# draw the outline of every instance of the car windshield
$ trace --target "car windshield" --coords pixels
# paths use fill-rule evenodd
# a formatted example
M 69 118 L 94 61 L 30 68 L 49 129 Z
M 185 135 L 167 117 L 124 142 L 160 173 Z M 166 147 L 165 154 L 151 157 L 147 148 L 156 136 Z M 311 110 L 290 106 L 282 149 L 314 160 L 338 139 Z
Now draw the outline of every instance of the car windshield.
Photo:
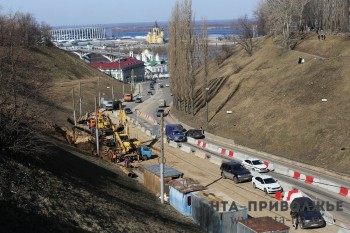
M 178 131 L 174 130 L 176 131 L 173 131 L 173 134 L 182 134 L 182 132 Z
M 113 101 L 108 101 L 107 104 L 113 104 Z
M 272 184 L 277 182 L 272 178 L 265 178 L 264 181 L 265 184 Z
M 263 164 L 262 161 L 258 160 L 252 160 L 252 164 L 255 165 L 259 165 Z
M 245 170 L 245 167 L 243 165 L 239 164 L 235 165 L 233 165 L 232 168 L 235 169 L 240 169 Z
M 145 151 L 149 151 L 149 148 L 148 147 L 144 147 L 143 150 Z
M 165 111 L 162 109 L 158 109 L 159 114 L 160 113 Z
M 201 134 L 202 131 L 200 130 L 192 130 L 190 131 L 196 134 Z

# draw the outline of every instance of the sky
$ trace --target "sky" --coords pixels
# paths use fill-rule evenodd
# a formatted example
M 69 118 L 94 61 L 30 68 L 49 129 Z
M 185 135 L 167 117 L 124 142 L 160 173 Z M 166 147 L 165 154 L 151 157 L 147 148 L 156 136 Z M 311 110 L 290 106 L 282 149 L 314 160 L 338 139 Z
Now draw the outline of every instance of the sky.
M 32 14 L 38 22 L 45 22 L 51 26 L 90 25 L 101 24 L 151 22 L 157 21 L 161 22 L 168 21 L 171 15 L 171 12 L 176 0 L 89 0 L 0 0 L 0 12 L 3 16 L 5 14 L 19 12 Z M 239 18 L 246 14 L 249 17 L 253 17 L 253 12 L 260 0 L 192 0 L 192 10 L 195 15 L 196 20 L 200 20 L 204 18 L 207 20 L 231 20 Z

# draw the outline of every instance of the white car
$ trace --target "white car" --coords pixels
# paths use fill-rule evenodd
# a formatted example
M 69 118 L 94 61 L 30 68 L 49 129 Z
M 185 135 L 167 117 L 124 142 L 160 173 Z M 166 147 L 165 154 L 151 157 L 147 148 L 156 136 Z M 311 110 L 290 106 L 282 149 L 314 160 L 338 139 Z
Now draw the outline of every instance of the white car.
M 277 180 L 276 180 L 272 177 L 268 175 L 263 175 L 261 176 L 257 176 L 252 178 L 252 183 L 254 188 L 257 188 L 262 190 L 267 194 L 279 192 L 283 192 L 283 190 L 281 186 L 278 182 Z
M 252 158 L 254 159 L 247 159 L 242 161 L 242 165 L 249 169 L 253 169 L 252 170 L 260 173 L 264 172 L 268 172 L 268 169 L 266 165 L 259 159 L 258 159 Z
M 166 82 L 165 87 L 169 87 L 169 84 L 167 83 Z

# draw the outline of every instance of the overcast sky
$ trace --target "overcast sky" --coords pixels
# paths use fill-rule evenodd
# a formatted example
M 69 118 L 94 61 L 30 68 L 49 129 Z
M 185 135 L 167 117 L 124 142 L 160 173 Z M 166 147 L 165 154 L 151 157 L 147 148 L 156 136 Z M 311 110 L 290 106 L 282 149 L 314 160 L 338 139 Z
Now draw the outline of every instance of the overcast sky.
M 124 23 L 166 21 L 170 18 L 171 12 L 176 0 L 102 0 L 98 1 L 94 0 L 0 0 L 1 14 L 6 14 L 18 11 L 24 13 L 30 13 L 35 17 L 38 22 L 45 22 L 52 26 L 86 25 L 116 23 Z M 192 0 L 192 9 L 198 21 L 203 17 L 209 20 L 214 20 L 227 19 L 232 20 L 243 16 L 246 14 L 251 18 L 257 4 L 261 0 Z

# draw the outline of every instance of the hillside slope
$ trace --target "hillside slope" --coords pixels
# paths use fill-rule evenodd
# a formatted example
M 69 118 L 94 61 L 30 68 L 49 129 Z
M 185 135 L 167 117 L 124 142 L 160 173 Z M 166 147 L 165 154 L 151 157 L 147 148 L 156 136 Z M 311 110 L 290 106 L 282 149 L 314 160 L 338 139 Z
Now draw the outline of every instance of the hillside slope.
M 139 183 L 118 170 L 112 163 L 93 157 L 88 154 L 83 154 L 76 149 L 63 143 L 53 141 L 46 155 L 41 155 L 40 160 L 31 160 L 27 158 L 16 160 L 0 157 L 0 232 L 5 233 L 35 232 L 39 233 L 56 232 L 78 232 L 82 233 L 93 232 L 141 232 L 201 232 L 198 226 L 190 219 L 183 216 L 169 205 L 162 205 L 157 197 L 148 191 Z
M 201 109 L 194 118 L 183 116 L 179 112 L 175 113 L 179 119 L 195 127 L 203 126 L 212 133 L 234 140 L 238 144 L 298 161 L 322 167 L 339 172 L 350 174 L 349 138 L 350 134 L 350 104 L 348 100 L 350 92 L 350 40 L 340 36 L 328 36 L 326 41 L 318 41 L 316 34 L 309 34 L 293 51 L 285 51 L 273 42 L 274 38 L 261 39 L 253 57 L 248 57 L 244 52 L 236 48 L 230 57 L 220 64 L 216 61 L 211 63 L 210 79 L 227 78 L 226 83 L 209 102 L 209 115 L 210 123 L 206 126 L 205 119 L 205 108 Z M 298 57 L 305 58 L 305 64 L 298 64 Z M 203 79 L 203 73 L 198 73 L 197 80 Z M 234 114 L 226 114 L 226 110 L 232 110 Z M 326 103 L 321 99 L 327 99 Z
M 191 219 L 183 217 L 174 209 L 168 205 L 161 205 L 159 199 L 140 184 L 120 171 L 111 163 L 91 156 L 90 152 L 83 152 L 65 142 L 63 130 L 54 131 L 63 126 L 71 127 L 67 121 L 67 117 L 73 118 L 73 105 L 72 90 L 75 89 L 75 109 L 79 117 L 79 89 L 80 83 L 83 102 L 82 109 L 83 114 L 87 111 L 93 111 L 97 91 L 98 77 L 100 77 L 100 83 L 101 97 L 111 98 L 111 90 L 112 78 L 94 69 L 73 55 L 54 47 L 46 47 L 41 46 L 30 49 L 18 49 L 20 65 L 15 67 L 18 71 L 19 76 L 38 84 L 39 88 L 34 90 L 34 95 L 28 95 L 28 102 L 38 119 L 39 129 L 35 135 L 40 143 L 35 154 L 30 154 L 24 150 L 19 153 L 9 153 L 1 148 L 0 153 L 0 233 L 36 232 L 201 232 L 199 228 Z M 121 82 L 114 82 L 115 98 L 121 98 L 122 86 Z M 125 85 L 126 90 L 130 90 L 130 85 Z M 24 122 L 30 126 L 33 122 Z M 2 113 L 7 110 L 1 109 Z
M 54 47 L 36 47 L 36 48 L 23 55 L 28 57 L 34 63 L 37 70 L 43 76 L 43 80 L 47 84 L 48 88 L 40 93 L 43 101 L 39 104 L 47 106 L 49 110 L 48 118 L 60 126 L 67 125 L 67 117 L 73 117 L 73 106 L 72 91 L 74 87 L 75 101 L 75 109 L 78 117 L 79 115 L 79 87 L 81 83 L 82 105 L 82 114 L 88 111 L 94 111 L 94 99 L 98 94 L 98 78 L 100 78 L 100 91 L 101 97 L 107 98 L 111 98 L 112 94 L 111 95 L 112 78 L 93 68 L 73 54 Z M 117 81 L 113 81 L 115 98 L 122 98 L 122 83 Z M 125 83 L 125 90 L 129 90 L 130 86 Z

